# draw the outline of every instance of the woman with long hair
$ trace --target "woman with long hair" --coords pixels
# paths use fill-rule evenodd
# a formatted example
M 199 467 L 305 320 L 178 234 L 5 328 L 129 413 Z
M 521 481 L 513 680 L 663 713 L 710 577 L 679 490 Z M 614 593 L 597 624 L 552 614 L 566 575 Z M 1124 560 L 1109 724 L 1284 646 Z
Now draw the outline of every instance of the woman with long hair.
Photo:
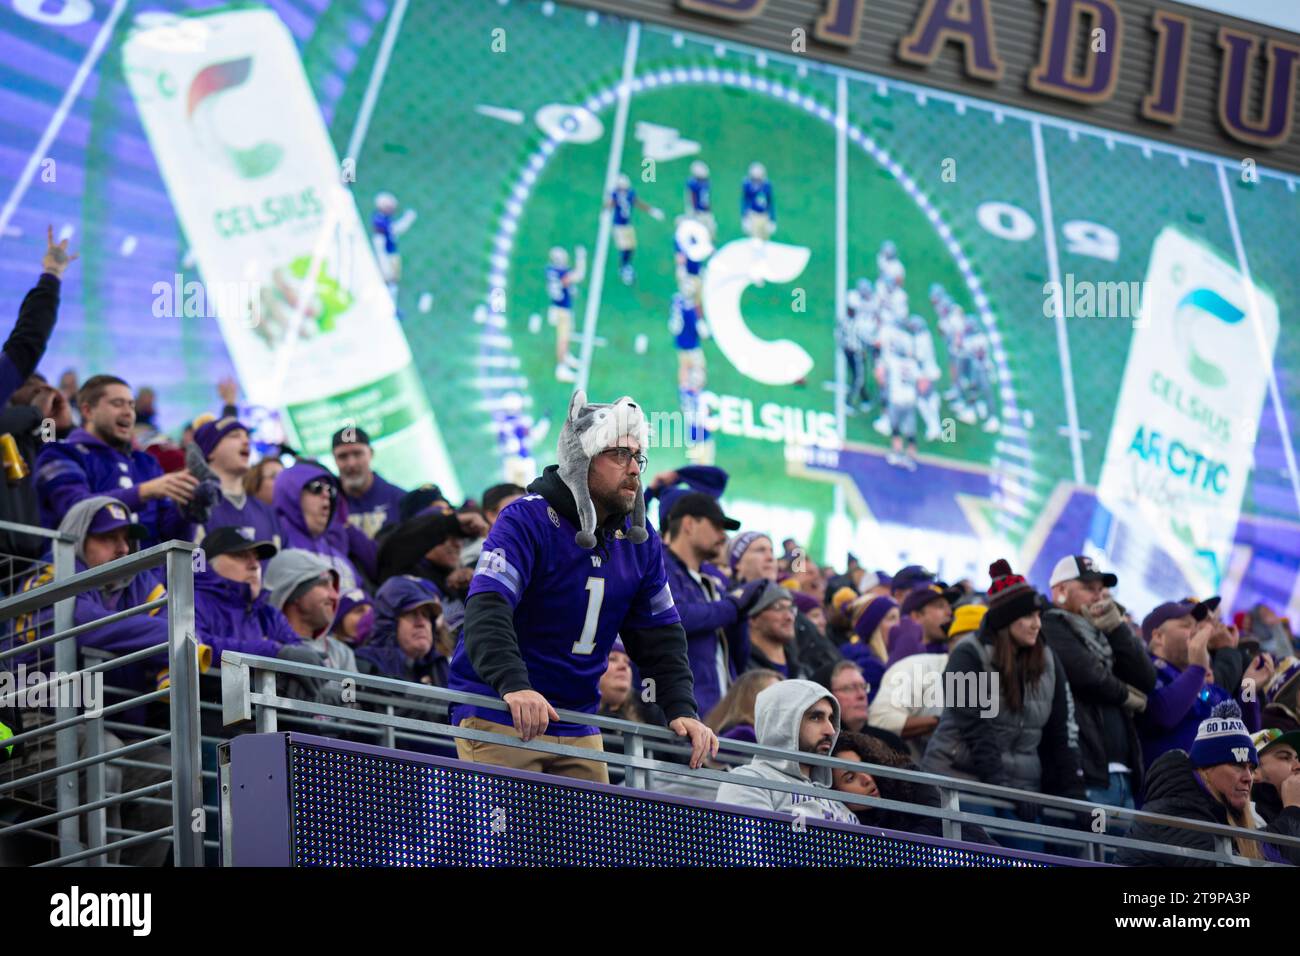
M 849 614 L 852 630 L 849 640 L 839 648 L 845 658 L 857 664 L 861 670 L 868 686 L 868 703 L 873 701 L 880 688 L 888 660 L 887 637 L 891 629 L 899 622 L 901 613 L 898 603 L 887 595 L 878 595 L 858 599 L 849 609 Z
M 1179 749 L 1164 752 L 1151 766 L 1146 777 L 1142 809 L 1147 812 L 1254 830 L 1250 807 L 1252 774 L 1260 759 L 1236 701 L 1220 702 L 1200 725 L 1189 753 Z M 1214 834 L 1142 821 L 1135 824 L 1128 836 L 1132 839 L 1213 852 L 1216 843 Z M 1245 858 L 1300 865 L 1300 850 L 1239 837 L 1233 839 L 1235 854 Z M 1207 866 L 1209 861 L 1169 855 L 1138 848 L 1123 848 L 1115 858 L 1118 864 L 1136 866 Z M 1264 831 L 1300 837 L 1300 820 L 1297 815 L 1282 813 Z
M 756 668 L 742 673 L 731 686 L 726 694 L 707 715 L 705 722 L 718 736 L 750 742 L 757 742 L 754 732 L 755 710 L 755 700 L 759 692 L 783 678 L 778 672 L 764 668 Z
M 1017 789 L 1085 799 L 1078 746 L 1071 743 L 1068 688 L 1065 672 L 1041 637 L 1041 609 L 1046 603 L 1022 576 L 1014 574 L 1005 559 L 990 566 L 989 608 L 976 632 L 961 639 L 951 650 L 944 672 L 944 710 L 921 763 L 923 770 Z M 1028 822 L 1038 818 L 1034 804 L 1019 804 L 1014 815 Z

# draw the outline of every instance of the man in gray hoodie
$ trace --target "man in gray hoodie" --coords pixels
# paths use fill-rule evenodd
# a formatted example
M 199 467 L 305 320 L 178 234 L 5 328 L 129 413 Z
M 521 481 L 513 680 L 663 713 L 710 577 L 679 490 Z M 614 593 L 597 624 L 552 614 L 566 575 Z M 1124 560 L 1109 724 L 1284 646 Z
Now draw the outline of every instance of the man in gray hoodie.
M 278 657 L 353 673 L 358 670 L 353 648 L 329 634 L 338 606 L 338 574 L 326 559 L 312 552 L 290 548 L 282 551 L 268 562 L 265 574 L 265 586 L 270 592 L 270 603 L 284 614 L 294 632 L 302 639 L 302 645 L 286 644 L 279 650 Z M 343 687 L 340 681 L 331 681 L 320 687 L 304 680 L 308 697 L 318 697 L 320 702 L 337 706 L 348 706 L 352 703 L 343 699 Z
M 824 687 L 812 681 L 793 679 L 778 682 L 761 691 L 755 699 L 755 731 L 758 744 L 765 747 L 830 756 L 840 730 L 840 712 L 838 702 Z M 793 756 L 783 759 L 755 756 L 750 763 L 730 770 L 731 775 L 825 788 L 828 795 L 823 798 L 739 783 L 724 782 L 717 792 L 717 802 L 739 806 L 856 824 L 856 818 L 847 806 L 832 796 L 832 773 L 830 768 L 802 763 Z

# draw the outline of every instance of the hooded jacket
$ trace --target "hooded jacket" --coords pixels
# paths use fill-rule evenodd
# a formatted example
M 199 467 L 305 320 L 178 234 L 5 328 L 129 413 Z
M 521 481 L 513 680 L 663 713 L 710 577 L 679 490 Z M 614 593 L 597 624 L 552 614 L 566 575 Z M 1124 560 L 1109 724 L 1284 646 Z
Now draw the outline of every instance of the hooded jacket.
M 86 624 L 130 607 L 166 596 L 165 580 L 157 569 L 150 569 L 110 583 L 100 588 L 78 594 L 74 602 L 73 625 Z M 166 609 L 159 608 L 147 613 L 103 624 L 76 637 L 78 647 L 90 647 L 117 654 L 125 654 L 170 641 Z M 168 675 L 168 653 L 165 648 L 146 660 L 125 665 L 110 672 L 107 683 L 139 692 L 153 692 Z M 88 570 L 83 542 L 96 513 L 107 504 L 118 503 L 118 499 L 106 496 L 91 496 L 73 504 L 59 526 L 59 530 L 76 538 L 75 572 Z M 14 622 L 14 646 L 51 634 L 53 630 L 53 607 L 46 607 L 33 616 L 24 615 Z M 23 593 L 53 581 L 53 564 L 49 563 L 22 583 Z M 132 708 L 121 713 L 119 719 L 140 724 L 146 717 L 145 708 Z M 31 665 L 37 658 L 35 651 L 11 658 L 7 663 Z M 45 648 L 44 655 L 52 654 L 51 648 Z
M 1226 808 L 1208 792 L 1198 777 L 1187 753 L 1181 750 L 1170 750 L 1161 755 L 1148 769 L 1142 811 L 1229 826 Z M 1127 836 L 1132 839 L 1213 852 L 1216 838 L 1210 834 L 1182 828 L 1138 821 Z M 1115 862 L 1120 865 L 1143 866 L 1209 867 L 1215 865 L 1212 861 L 1171 856 L 1145 849 L 1123 848 L 1117 854 Z M 1300 836 L 1300 808 L 1288 808 L 1270 823 L 1265 831 L 1290 836 Z M 1281 848 L 1264 842 L 1262 846 L 1266 860 L 1300 865 L 1300 848 Z
M 717 793 L 717 802 L 756 809 L 785 813 L 798 813 L 820 819 L 857 823 L 857 818 L 831 791 L 832 773 L 829 767 L 818 765 L 811 766 L 811 776 L 803 774 L 798 757 L 801 725 L 805 712 L 820 700 L 829 700 L 836 739 L 840 730 L 840 709 L 837 701 L 824 687 L 811 681 L 793 679 L 776 682 L 759 693 L 755 703 L 755 733 L 758 745 L 790 751 L 791 757 L 777 759 L 755 755 L 749 764 L 731 769 L 730 775 L 816 786 L 827 789 L 827 796 L 822 798 L 730 782 L 723 783 Z
M 350 527 L 347 521 L 347 507 L 340 490 L 334 501 L 329 520 L 322 534 L 313 536 L 308 530 L 301 506 L 301 495 L 305 486 L 316 479 L 324 479 L 339 488 L 337 478 L 322 466 L 311 462 L 299 462 L 281 473 L 276 479 L 273 490 L 273 502 L 280 528 L 282 548 L 309 551 L 323 556 L 339 573 L 341 588 L 345 590 L 364 585 L 367 579 L 373 579 L 375 571 L 375 554 L 373 542 L 358 530 Z
M 437 596 L 420 584 L 401 576 L 392 579 L 379 589 L 374 602 L 375 619 L 371 634 L 366 644 L 356 649 L 357 660 L 370 665 L 374 672 L 382 676 L 443 687 L 447 686 L 449 661 L 434 649 L 420 659 L 412 659 L 401 648 L 397 639 L 397 627 L 402 607 L 412 607 L 416 601 L 424 601 Z
M 333 573 L 337 585 L 337 572 L 324 556 L 299 549 L 288 549 L 279 553 L 268 563 L 264 586 L 264 590 L 269 593 L 268 602 L 275 611 L 283 616 L 285 606 L 295 590 L 303 583 L 314 580 L 327 572 Z M 334 623 L 333 619 L 312 635 L 297 635 L 303 647 L 312 656 L 299 656 L 303 651 L 290 652 L 294 659 L 347 672 L 357 672 L 356 654 L 349 645 L 331 636 L 329 632 Z M 340 681 L 329 681 L 317 689 L 315 694 L 322 702 L 334 705 L 356 706 L 353 702 L 344 700 L 344 689 Z M 286 619 L 286 627 L 293 633 Z
M 1143 645 L 1123 621 L 1109 632 L 1102 632 L 1088 620 L 1059 608 L 1053 608 L 1042 616 L 1042 637 L 1063 667 L 1074 699 L 1082 765 L 1087 786 L 1105 789 L 1109 784 L 1109 764 L 1113 761 L 1122 763 L 1129 768 L 1132 791 L 1140 794 L 1143 782 L 1143 756 L 1136 724 L 1132 715 L 1124 709 L 1129 686 L 1147 695 L 1155 688 L 1156 674 Z M 1114 660 L 1110 667 L 1091 650 L 1078 631 L 1083 628 L 1090 629 L 1096 641 L 1109 643 Z
M 282 613 L 270 604 L 268 591 L 264 588 L 255 599 L 248 584 L 227 579 L 208 567 L 194 575 L 194 588 L 196 629 L 201 640 L 213 648 L 214 659 L 219 662 L 222 650 L 228 649 L 239 652 L 274 658 L 283 645 L 300 643 L 300 638 L 292 629 Z
M 36 485 L 43 523 L 48 527 L 58 526 L 73 505 L 93 495 L 109 495 L 136 514 L 147 534 L 140 547 L 146 548 L 168 540 L 193 540 L 194 528 L 170 499 L 141 500 L 139 485 L 163 475 L 162 467 L 155 458 L 143 451 L 122 452 L 110 446 L 84 429 L 79 428 L 72 431 L 66 440 L 47 444 L 38 453 L 36 463 Z

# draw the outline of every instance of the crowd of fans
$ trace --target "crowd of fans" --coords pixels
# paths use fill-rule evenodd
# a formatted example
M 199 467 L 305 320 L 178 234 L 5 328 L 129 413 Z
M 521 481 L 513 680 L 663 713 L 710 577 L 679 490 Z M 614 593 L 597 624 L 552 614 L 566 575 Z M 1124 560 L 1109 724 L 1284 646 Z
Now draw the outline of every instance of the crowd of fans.
M 1300 836 L 1300 662 L 1289 623 L 1262 605 L 1228 617 L 1218 600 L 1178 596 L 1144 613 L 1117 602 L 1118 579 L 1082 555 L 1061 555 L 1043 595 L 1004 561 L 994 563 L 984 593 L 967 580 L 951 586 L 916 564 L 891 574 L 865 569 L 851 556 L 844 572 L 818 566 L 791 538 L 781 543 L 726 516 L 720 502 L 728 475 L 714 466 L 693 465 L 643 478 L 645 498 L 657 501 L 665 573 L 685 633 L 697 712 L 717 735 L 786 750 L 788 759 L 755 758 L 732 775 L 819 786 L 819 799 L 727 782 L 716 793 L 720 802 L 933 834 L 941 832 L 938 819 L 854 801 L 863 797 L 938 807 L 937 790 L 889 778 L 799 763 L 798 752 L 832 755 L 857 763 L 920 770 L 1024 790 Z M 219 385 L 220 411 L 195 419 L 174 443 L 157 431 L 154 393 L 113 375 L 64 373 L 56 387 L 34 371 L 55 324 L 60 277 L 74 256 L 51 238 L 39 282 L 26 298 L 0 360 L 0 415 L 17 452 L 0 497 L 3 519 L 58 529 L 76 539 L 77 570 L 94 568 L 169 539 L 196 541 L 195 620 L 205 662 L 216 668 L 227 649 L 335 668 L 340 681 L 297 680 L 290 692 L 325 703 L 356 707 L 343 693 L 342 674 L 357 672 L 444 687 L 484 539 L 505 508 L 529 492 L 514 484 L 494 484 L 473 501 L 450 502 L 434 484 L 405 491 L 373 471 L 370 436 L 351 425 L 333 435 L 333 469 L 287 450 L 251 465 L 250 429 L 236 417 L 234 384 Z M 619 640 L 600 683 L 600 714 L 660 723 L 664 715 L 641 694 L 636 663 Z M 108 583 L 75 599 L 75 624 L 84 624 L 165 594 L 163 576 L 148 570 Z M 166 641 L 165 610 L 91 629 L 77 638 L 85 646 L 125 654 Z M 166 657 L 134 663 L 118 682 L 142 691 L 167 686 Z M 1143 824 L 1130 835 L 1212 850 L 1207 834 Z M 9 534 L 0 543 L 9 560 L 46 558 L 41 539 Z M 1237 853 L 1297 864 L 1300 851 L 1240 838 Z M 994 814 L 1042 823 L 1036 804 L 1020 802 Z M 18 645 L 39 633 L 32 620 L 19 620 L 8 635 Z M 20 582 L 27 590 L 51 579 L 48 564 Z M 22 714 L 5 707 L 0 722 L 16 732 Z M 1126 851 L 1125 862 L 1178 862 Z M 994 842 L 982 829 L 967 827 L 967 839 Z M 0 760 L 20 757 L 0 747 Z

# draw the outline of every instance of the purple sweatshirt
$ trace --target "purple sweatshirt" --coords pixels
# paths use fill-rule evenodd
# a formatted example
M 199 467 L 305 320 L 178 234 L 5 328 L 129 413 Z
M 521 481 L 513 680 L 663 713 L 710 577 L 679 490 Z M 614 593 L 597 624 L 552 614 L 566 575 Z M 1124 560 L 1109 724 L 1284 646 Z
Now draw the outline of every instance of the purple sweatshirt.
M 195 623 L 198 640 L 212 648 L 214 665 L 219 664 L 224 649 L 275 658 L 284 644 L 300 644 L 300 638 L 292 629 L 283 614 L 268 603 L 268 592 L 264 588 L 254 600 L 248 584 L 227 579 L 208 568 L 194 575 Z
M 387 481 L 375 472 L 371 486 L 366 492 L 359 496 L 344 495 L 348 508 L 348 524 L 358 529 L 372 540 L 382 527 L 398 519 L 399 511 L 399 503 L 406 493 L 403 489 Z
M 194 526 L 182 516 L 175 503 L 168 499 L 156 499 L 142 503 L 139 485 L 163 475 L 162 467 L 154 457 L 142 451 L 121 452 L 83 429 L 79 428 L 71 432 L 66 440 L 47 444 L 39 451 L 36 462 L 36 485 L 43 522 L 47 527 L 56 528 L 72 505 L 92 495 L 106 495 L 116 498 L 137 516 L 150 535 L 140 543 L 141 550 L 171 539 L 194 540 Z
M 1181 671 L 1173 665 L 1152 655 L 1157 677 L 1156 687 L 1148 696 L 1145 710 L 1136 719 L 1144 763 L 1148 768 L 1161 754 L 1174 749 L 1189 751 L 1202 721 L 1209 717 L 1214 706 L 1223 700 L 1236 699 L 1242 709 L 1243 721 L 1252 733 L 1260 729 L 1260 712 L 1258 700 L 1244 701 L 1239 693 L 1235 698 L 1216 684 L 1204 684 L 1206 669 L 1194 664 Z
M 699 714 L 706 716 L 728 689 L 721 686 L 718 659 L 720 632 L 726 643 L 726 659 L 728 683 L 746 669 L 750 655 L 748 621 L 740 617 L 736 603 L 724 596 L 721 600 L 710 601 L 682 561 L 664 543 L 663 560 L 670 590 L 687 637 L 689 661 L 694 680 L 694 691 Z M 717 594 L 726 595 L 725 578 L 717 568 L 706 562 L 701 566 L 701 574 L 713 577 Z
M 216 528 L 227 527 L 252 528 L 255 541 L 270 541 L 281 546 L 281 534 L 279 521 L 274 510 L 263 502 L 251 495 L 246 496 L 243 506 L 239 507 L 223 493 L 218 503 L 212 509 L 204 529 L 209 533 Z

